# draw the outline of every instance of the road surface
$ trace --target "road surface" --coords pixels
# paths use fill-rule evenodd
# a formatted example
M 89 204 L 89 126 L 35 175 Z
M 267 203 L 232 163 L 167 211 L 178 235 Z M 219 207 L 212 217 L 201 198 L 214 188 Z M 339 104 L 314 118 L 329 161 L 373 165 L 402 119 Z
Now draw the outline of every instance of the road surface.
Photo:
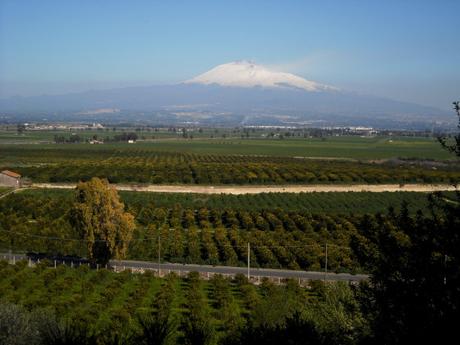
M 424 192 L 447 191 L 453 191 L 457 190 L 457 186 L 446 184 L 406 184 L 402 185 L 398 184 L 355 184 L 343 185 L 339 184 L 335 185 L 235 185 L 227 186 L 221 185 L 217 186 L 195 185 L 156 185 L 150 184 L 140 185 L 114 184 L 115 188 L 120 191 L 160 192 L 163 193 L 189 193 L 212 194 L 255 194 L 272 192 L 285 193 L 292 193 L 333 192 Z M 50 183 L 33 183 L 32 188 L 53 189 L 70 189 L 75 188 L 76 184 Z
M 131 269 L 134 271 L 143 272 L 150 270 L 158 271 L 159 267 L 162 274 L 166 274 L 172 272 L 182 275 L 193 271 L 198 272 L 205 276 L 209 276 L 215 274 L 219 274 L 233 276 L 239 273 L 247 276 L 247 267 L 218 266 L 187 264 L 165 263 L 158 264 L 154 262 L 125 260 L 111 260 L 110 265 L 117 271 Z M 358 274 L 356 275 L 344 273 L 336 274 L 329 271 L 326 275 L 324 272 L 276 269 L 254 268 L 250 268 L 250 274 L 251 278 L 258 280 L 262 278 L 280 279 L 280 280 L 290 278 L 304 280 L 321 280 L 357 282 L 368 279 L 367 275 Z M 0 258 L 12 262 L 16 262 L 22 260 L 27 259 L 27 256 L 23 254 L 13 254 L 1 253 Z M 76 264 L 71 266 L 78 266 Z
M 285 279 L 289 278 L 307 280 L 321 280 L 325 279 L 333 281 L 359 281 L 368 279 L 368 275 L 355 275 L 343 273 L 338 274 L 334 273 L 328 273 L 312 271 L 289 270 L 257 268 L 250 268 L 250 277 L 260 277 Z M 239 274 L 248 275 L 247 267 L 219 266 L 184 264 L 166 263 L 162 263 L 159 270 L 163 271 L 186 272 L 195 271 L 201 273 L 220 274 L 233 276 L 239 273 Z M 143 269 L 158 270 L 158 263 L 141 261 L 130 261 L 126 260 L 116 261 L 111 261 L 111 266 L 124 267 L 134 269 Z

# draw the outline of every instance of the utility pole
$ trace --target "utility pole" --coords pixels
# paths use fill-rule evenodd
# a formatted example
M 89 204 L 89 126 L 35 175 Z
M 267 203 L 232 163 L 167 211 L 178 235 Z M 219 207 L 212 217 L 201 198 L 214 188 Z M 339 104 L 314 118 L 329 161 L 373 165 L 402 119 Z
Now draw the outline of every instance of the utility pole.
M 248 253 L 247 258 L 248 256 L 247 263 L 247 272 L 248 280 L 250 280 L 250 244 L 248 241 L 248 247 L 247 245 L 248 251 Z
M 326 242 L 325 247 L 325 270 L 324 281 L 328 280 L 327 279 L 327 273 L 328 257 L 328 246 Z
M 444 285 L 448 284 L 447 283 L 447 275 L 446 277 L 447 271 L 447 257 L 448 259 L 447 255 L 444 255 Z
M 159 235 L 158 238 L 158 275 L 160 278 L 161 262 L 161 235 Z

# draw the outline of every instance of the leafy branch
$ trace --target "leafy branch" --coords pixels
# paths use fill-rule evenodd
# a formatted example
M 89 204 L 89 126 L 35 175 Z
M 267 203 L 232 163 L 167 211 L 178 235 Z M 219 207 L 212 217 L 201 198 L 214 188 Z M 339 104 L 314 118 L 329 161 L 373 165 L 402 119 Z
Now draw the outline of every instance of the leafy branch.
M 460 157 L 460 131 L 454 137 L 454 143 L 449 143 L 448 140 L 447 136 L 440 136 L 439 135 L 438 140 L 443 148 L 454 154 L 458 157 Z M 459 119 L 459 122 L 457 126 L 459 130 L 460 130 L 460 101 L 457 101 L 453 102 L 453 108 L 455 111 Z

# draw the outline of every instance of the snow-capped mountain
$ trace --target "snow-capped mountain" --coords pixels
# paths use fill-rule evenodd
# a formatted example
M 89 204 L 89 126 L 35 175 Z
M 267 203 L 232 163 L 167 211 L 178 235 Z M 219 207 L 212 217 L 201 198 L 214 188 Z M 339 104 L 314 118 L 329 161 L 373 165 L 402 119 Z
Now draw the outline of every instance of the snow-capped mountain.
M 177 84 L 122 88 L 56 95 L 47 95 L 31 97 L 14 97 L 7 99 L 0 99 L 0 121 L 16 122 L 20 119 L 25 122 L 45 119 L 81 121 L 125 122 L 140 121 L 161 124 L 178 124 L 191 123 L 210 126 L 217 125 L 235 126 L 240 125 L 307 125 L 312 124 L 329 125 L 362 125 L 383 128 L 431 128 L 436 124 L 453 123 L 455 119 L 449 112 L 425 106 L 367 95 L 362 95 L 314 82 L 289 73 L 271 71 L 267 68 L 247 61 L 241 61 L 220 65 L 194 78 Z M 117 109 L 117 112 L 101 113 L 101 109 Z
M 265 67 L 252 62 L 243 60 L 219 65 L 204 73 L 192 79 L 185 81 L 185 83 L 200 84 L 208 85 L 215 84 L 222 86 L 247 87 L 293 88 L 297 88 L 312 92 L 325 91 L 333 91 L 338 89 L 336 88 L 311 81 L 290 73 L 272 71 Z

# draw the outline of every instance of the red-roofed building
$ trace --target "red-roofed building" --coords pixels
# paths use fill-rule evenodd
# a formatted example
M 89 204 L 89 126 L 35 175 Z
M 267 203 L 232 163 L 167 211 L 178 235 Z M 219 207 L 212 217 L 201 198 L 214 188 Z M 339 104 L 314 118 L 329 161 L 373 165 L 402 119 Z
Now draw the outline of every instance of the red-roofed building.
M 17 173 L 8 170 L 4 170 L 0 172 L 0 186 L 5 186 L 17 188 L 21 187 L 21 175 Z

